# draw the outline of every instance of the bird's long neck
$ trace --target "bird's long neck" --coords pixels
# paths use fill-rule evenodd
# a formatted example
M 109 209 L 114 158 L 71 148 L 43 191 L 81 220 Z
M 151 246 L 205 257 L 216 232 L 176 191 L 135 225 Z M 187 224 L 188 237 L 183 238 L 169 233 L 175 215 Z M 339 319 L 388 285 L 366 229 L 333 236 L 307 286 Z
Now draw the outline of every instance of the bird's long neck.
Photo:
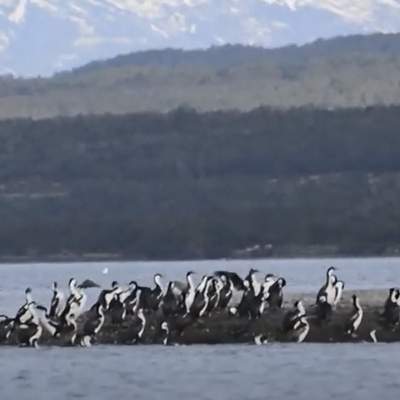
M 361 306 L 358 298 L 357 296 L 354 300 L 353 305 L 354 303 L 354 307 L 356 311 L 361 311 Z
M 26 304 L 29 305 L 33 302 L 33 299 L 31 293 L 26 293 Z
M 199 292 L 203 292 L 205 289 L 207 282 L 208 277 L 206 276 L 204 277 L 203 277 L 200 283 L 197 288 L 198 293 Z
M 70 286 L 70 291 L 71 295 L 72 295 L 76 298 L 78 298 L 80 296 L 79 291 L 75 283 L 72 283 Z
M 164 292 L 164 287 L 162 283 L 161 278 L 159 275 L 156 275 L 154 278 L 154 282 L 157 287 L 162 291 L 160 292 Z
M 141 321 L 142 322 L 142 326 L 140 332 L 138 333 L 138 337 L 141 338 L 144 332 L 146 323 L 146 319 L 142 310 L 140 309 L 138 313 L 138 317 Z
M 300 317 L 301 316 L 305 315 L 306 311 L 305 313 L 305 309 L 302 303 L 303 302 L 299 302 L 297 305 L 297 309 L 299 313 Z
M 100 304 L 97 308 L 97 316 L 100 318 L 104 318 L 104 312 L 102 304 L 101 306 Z

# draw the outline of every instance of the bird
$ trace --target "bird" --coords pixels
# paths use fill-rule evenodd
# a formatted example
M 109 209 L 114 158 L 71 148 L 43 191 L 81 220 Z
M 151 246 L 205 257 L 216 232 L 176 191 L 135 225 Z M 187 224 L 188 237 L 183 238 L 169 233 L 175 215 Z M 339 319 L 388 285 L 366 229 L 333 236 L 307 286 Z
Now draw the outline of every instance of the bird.
M 283 303 L 283 289 L 286 285 L 286 281 L 284 278 L 280 277 L 274 281 L 269 287 L 268 290 L 268 294 L 266 298 L 267 303 L 268 303 L 270 308 L 281 308 Z M 265 291 L 265 284 L 263 287 Z
M 186 279 L 188 284 L 186 290 L 184 294 L 184 299 L 185 311 L 187 315 L 188 313 L 189 315 L 192 304 L 193 304 L 196 293 L 196 288 L 192 278 L 194 274 L 194 272 L 193 271 L 189 271 L 186 275 Z
M 332 313 L 332 306 L 328 303 L 326 295 L 321 295 L 318 300 L 317 307 L 316 315 L 319 322 L 328 321 L 331 319 Z
M 310 330 L 310 326 L 308 322 L 307 317 L 306 315 L 300 315 L 294 322 L 292 330 L 292 335 L 297 343 L 302 343 L 306 338 Z
M 169 341 L 169 335 L 170 333 L 169 326 L 167 321 L 163 321 L 160 326 L 160 339 L 163 345 L 167 345 L 170 344 Z
M 69 286 L 70 294 L 67 300 L 65 307 L 60 316 L 60 318 L 66 320 L 67 317 L 69 320 L 69 315 L 73 315 L 77 319 L 81 314 L 88 298 L 82 289 L 78 287 L 77 282 L 75 278 L 71 278 L 69 282 Z
M 345 285 L 344 281 L 338 280 L 334 283 L 335 293 L 333 303 L 335 306 L 339 303 L 342 297 L 343 292 Z
M 263 345 L 268 343 L 268 339 L 266 335 L 261 334 L 254 336 L 254 343 L 257 345 Z
M 161 280 L 162 275 L 158 273 L 154 275 L 153 279 L 155 286 L 154 288 L 147 287 L 143 286 L 139 286 L 141 292 L 140 300 L 141 306 L 144 310 L 151 311 L 156 311 L 159 307 L 161 301 L 164 294 L 164 289 Z
M 232 296 L 233 292 L 233 285 L 232 281 L 228 279 L 225 275 L 221 275 L 218 279 L 222 285 L 222 287 L 219 293 L 219 304 L 218 302 L 217 308 L 221 310 L 225 310 L 227 307 Z
M 138 309 L 136 317 L 137 317 L 137 322 L 135 326 L 132 331 L 131 339 L 131 343 L 134 344 L 139 342 L 143 337 L 144 332 L 146 328 L 146 323 L 147 321 L 145 316 L 144 311 L 141 307 L 140 309 Z
M 370 331 L 369 335 L 373 343 L 378 343 L 378 340 L 376 334 L 376 329 L 375 329 L 371 331 Z
M 363 317 L 363 310 L 360 304 L 359 299 L 354 293 L 352 297 L 353 303 L 353 307 L 354 311 L 350 319 L 347 324 L 346 328 L 346 332 L 347 334 L 353 336 L 351 337 L 356 337 L 356 333 L 362 321 Z
M 87 319 L 83 327 L 83 332 L 80 338 L 80 345 L 83 347 L 90 347 L 103 326 L 105 321 L 104 306 L 102 302 L 98 302 L 95 309 L 96 313 L 94 317 L 95 318 Z
M 181 304 L 180 300 L 176 297 L 173 290 L 174 282 L 170 281 L 168 285 L 166 292 L 163 299 L 161 303 L 161 309 L 165 318 L 166 317 L 174 316 L 178 315 L 181 309 Z
M 244 282 L 247 282 L 246 286 L 247 286 L 253 291 L 255 296 L 257 296 L 259 293 L 261 289 L 261 285 L 258 281 L 256 277 L 256 275 L 259 271 L 257 269 L 251 268 L 248 274 L 244 280 Z
M 301 317 L 307 314 L 306 313 L 306 312 L 303 304 L 301 300 L 297 300 L 294 304 L 293 309 L 288 311 L 285 315 L 283 321 L 283 331 L 287 333 L 288 332 L 292 330 L 297 320 Z
M 203 316 L 206 312 L 208 307 L 209 301 L 209 296 L 208 292 L 213 282 L 213 278 L 207 276 L 203 277 L 202 281 L 196 290 L 196 292 L 190 311 L 190 316 L 193 318 L 198 318 Z
M 337 270 L 333 267 L 331 267 L 327 269 L 326 274 L 326 281 L 324 285 L 322 286 L 317 295 L 316 303 L 318 303 L 318 299 L 323 295 L 326 295 L 327 301 L 329 304 L 333 305 L 333 304 L 335 297 L 336 292 L 335 288 L 335 284 L 337 280 L 337 278 L 333 271 Z
M 385 302 L 384 310 L 381 316 L 383 317 L 385 324 L 393 328 L 394 327 L 399 324 L 400 318 L 400 308 L 399 304 L 400 298 L 400 290 L 397 288 L 389 288 L 389 294 Z
M 136 304 L 136 293 L 137 285 L 135 281 L 131 281 L 126 289 L 121 289 L 121 291 L 117 293 L 111 302 L 109 308 L 109 312 L 111 316 L 112 323 L 116 324 L 125 321 L 128 310 L 127 306 L 131 298 Z
M 49 313 L 48 314 L 49 318 L 56 318 L 60 316 L 65 306 L 64 301 L 64 295 L 62 291 L 58 289 L 58 284 L 55 280 L 52 287 L 53 293 L 53 294 L 50 305 Z
M 264 294 L 263 292 L 264 288 L 262 285 L 260 288 L 260 292 L 256 295 L 253 289 L 250 287 L 246 290 L 244 294 L 241 302 L 237 308 L 237 312 L 241 317 L 245 317 L 249 319 L 256 319 L 260 317 L 264 311 L 264 307 L 265 303 L 263 301 Z
M 28 334 L 28 338 L 25 344 L 31 347 L 39 348 L 39 339 L 42 337 L 43 329 L 40 323 L 36 310 L 36 303 L 32 301 L 28 304 L 28 308 L 30 315 L 31 313 L 31 318 L 23 324 L 20 324 L 19 329 L 27 329 L 29 333 Z
M 110 289 L 105 289 L 100 292 L 97 302 L 92 306 L 92 309 L 94 309 L 99 305 L 97 304 L 102 304 L 104 312 L 108 310 L 113 299 L 115 299 L 117 295 L 123 291 L 123 290 L 120 286 L 117 281 L 113 281 Z

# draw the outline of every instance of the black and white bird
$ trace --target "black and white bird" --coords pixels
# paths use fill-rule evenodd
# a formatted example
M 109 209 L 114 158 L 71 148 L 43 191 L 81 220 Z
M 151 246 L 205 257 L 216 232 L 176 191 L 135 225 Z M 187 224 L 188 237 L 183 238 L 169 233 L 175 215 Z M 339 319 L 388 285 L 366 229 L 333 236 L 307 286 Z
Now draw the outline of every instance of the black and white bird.
M 236 273 L 227 271 L 217 271 L 213 274 L 218 278 L 224 277 L 229 282 L 229 286 L 230 290 L 228 303 L 226 304 L 225 308 L 231 309 L 233 308 L 237 308 L 241 302 L 245 291 L 246 287 L 244 280 Z M 247 284 L 248 286 L 248 281 Z
M 121 292 L 117 293 L 113 300 L 111 301 L 109 309 L 109 313 L 111 316 L 112 323 L 116 324 L 125 321 L 128 312 L 128 308 L 134 313 L 133 309 L 135 305 L 137 300 L 136 295 L 137 285 L 135 281 L 131 281 L 127 288 L 121 290 Z
M 174 290 L 173 291 L 174 286 L 174 282 L 169 282 L 169 283 L 165 294 L 160 305 L 161 309 L 163 313 L 166 318 L 178 315 L 181 311 L 182 307 L 181 299 L 176 297 Z
M 231 281 L 224 275 L 222 275 L 218 278 L 222 286 L 222 287 L 219 293 L 219 302 L 217 306 L 217 308 L 221 310 L 225 310 L 227 307 L 232 296 L 233 292 L 233 285 Z
M 14 323 L 14 319 L 11 317 L 2 314 L 1 316 L 0 314 L 0 343 L 5 343 L 9 337 L 12 331 Z
M 141 292 L 140 300 L 141 308 L 148 311 L 156 311 L 159 307 L 162 299 L 164 295 L 164 287 L 161 281 L 162 276 L 160 273 L 156 273 L 153 278 L 154 284 L 155 285 L 153 288 L 142 286 L 138 286 Z
M 210 277 L 211 281 L 206 294 L 208 298 L 208 302 L 206 312 L 209 313 L 213 312 L 217 307 L 219 302 L 220 294 L 221 288 L 222 290 L 222 285 L 219 279 L 214 277 Z
M 294 303 L 294 305 L 293 309 L 288 311 L 285 315 L 283 321 L 283 331 L 287 333 L 288 332 L 294 329 L 294 326 L 297 320 L 302 317 L 306 315 L 306 311 L 303 304 L 301 300 L 299 300 Z
M 109 308 L 112 301 L 116 298 L 118 294 L 120 294 L 123 290 L 117 281 L 113 281 L 110 289 L 105 289 L 100 292 L 99 296 L 97 301 L 92 307 L 93 310 L 97 308 L 99 304 L 101 304 L 104 311 L 108 311 Z
M 400 308 L 399 304 L 400 298 L 400 290 L 397 288 L 390 288 L 388 297 L 385 302 L 384 309 L 382 316 L 386 325 L 393 327 L 399 324 L 400 318 Z
M 55 319 L 53 318 L 58 318 L 61 314 L 65 306 L 64 302 L 65 298 L 63 293 L 58 287 L 58 283 L 54 280 L 52 287 L 53 294 L 51 300 L 48 316 L 50 318 Z
M 261 288 L 261 284 L 257 279 L 256 275 L 259 271 L 257 269 L 251 268 L 248 274 L 244 280 L 245 286 L 249 288 L 250 288 L 253 292 L 256 297 L 260 292 Z
M 14 324 L 23 324 L 25 323 L 32 318 L 32 316 L 29 307 L 30 304 L 33 303 L 32 293 L 32 289 L 28 287 L 25 291 L 25 303 L 19 308 L 15 317 L 14 318 Z
M 170 343 L 170 331 L 169 326 L 167 321 L 163 321 L 160 326 L 160 340 L 163 345 L 169 345 Z
M 270 308 L 281 308 L 283 303 L 283 289 L 286 285 L 286 281 L 284 278 L 280 277 L 277 279 L 269 286 L 268 291 L 268 296 L 266 296 L 266 300 Z M 264 291 L 265 289 L 265 284 L 264 286 Z
M 335 291 L 335 297 L 334 295 L 333 305 L 336 306 L 340 302 L 342 298 L 343 292 L 345 285 L 344 281 L 338 280 L 337 280 L 334 285 Z
M 37 348 L 39 340 L 43 332 L 43 329 L 40 322 L 37 310 L 37 306 L 36 302 L 32 299 L 32 291 L 30 287 L 25 290 L 25 303 L 20 307 L 14 320 L 9 335 L 12 332 L 17 331 L 18 341 L 21 345 L 24 345 Z
M 352 297 L 353 303 L 353 307 L 354 311 L 350 319 L 347 324 L 346 329 L 346 333 L 352 336 L 352 337 L 356 337 L 356 333 L 362 321 L 363 317 L 363 311 L 358 298 L 354 293 Z
M 184 297 L 185 313 L 189 315 L 196 293 L 196 287 L 194 282 L 193 279 L 194 271 L 190 271 L 186 274 L 187 286 L 184 293 Z
M 86 304 L 87 299 L 86 295 L 82 289 L 78 287 L 77 282 L 75 278 L 71 278 L 69 282 L 69 287 L 70 293 L 63 311 L 60 316 L 60 318 L 65 320 L 67 316 L 69 320 L 72 314 L 76 320 L 82 313 Z
M 269 290 L 272 285 L 277 281 L 278 277 L 273 274 L 268 273 L 265 276 L 263 284 L 264 289 L 265 299 L 267 298 L 269 294 Z
M 135 344 L 139 342 L 143 337 L 146 328 L 146 324 L 147 320 L 143 310 L 141 307 L 137 312 L 137 316 L 136 314 L 137 319 L 135 327 L 134 327 L 132 332 L 131 343 Z
M 335 285 L 337 280 L 337 278 L 335 274 L 334 273 L 336 269 L 333 267 L 331 267 L 327 269 L 326 274 L 326 281 L 317 294 L 316 303 L 318 303 L 318 299 L 325 294 L 328 304 L 333 305 L 336 293 Z
M 192 301 L 193 289 L 195 286 L 193 279 L 194 271 L 189 271 L 186 275 L 186 281 L 184 282 L 177 280 L 170 282 L 170 287 L 174 296 L 178 302 L 182 304 L 183 308 L 187 313 L 186 302 L 186 296 L 189 295 L 188 301 L 189 303 Z M 204 281 L 202 280 L 200 284 Z
M 19 326 L 20 329 L 25 329 L 29 332 L 27 341 L 25 344 L 32 347 L 39 348 L 39 339 L 41 338 L 43 331 L 37 312 L 36 308 L 37 304 L 33 301 L 28 304 L 28 311 L 31 316 L 29 320 Z
M 319 322 L 327 322 L 331 320 L 333 310 L 332 309 L 332 305 L 329 304 L 327 300 L 327 296 L 325 295 L 321 295 L 318 300 L 317 305 L 316 317 Z
M 86 321 L 83 327 L 83 331 L 82 335 L 80 339 L 80 345 L 83 347 L 90 347 L 93 343 L 96 338 L 97 334 L 99 333 L 103 326 L 105 321 L 104 306 L 102 302 L 98 302 L 96 305 L 94 318 L 91 318 Z
M 264 288 L 262 285 L 260 288 L 260 292 L 256 295 L 254 291 L 251 286 L 248 286 L 242 298 L 242 300 L 238 307 L 234 307 L 230 309 L 230 313 L 234 315 L 237 314 L 242 317 L 250 319 L 256 319 L 260 317 L 264 311 L 265 306 L 264 297 Z
M 136 281 L 130 281 L 128 287 L 129 292 L 125 293 L 125 295 L 123 295 L 124 299 L 125 309 L 127 314 L 132 315 L 136 313 L 136 311 L 139 307 L 137 303 L 139 302 L 140 304 L 140 298 L 138 295 L 139 287 Z
M 269 344 L 268 343 L 268 338 L 267 336 L 263 334 L 259 334 L 254 337 L 254 344 L 259 345 Z
M 195 297 L 192 305 L 190 311 L 190 316 L 193 318 L 198 318 L 204 316 L 207 311 L 208 306 L 210 298 L 209 297 L 209 291 L 214 282 L 212 277 L 205 276 L 197 287 Z
M 237 273 L 228 271 L 217 271 L 213 274 L 217 277 L 225 276 L 228 280 L 232 282 L 234 289 L 239 290 L 244 290 L 245 288 L 244 284 L 242 279 Z
M 306 315 L 301 315 L 295 320 L 293 325 L 291 334 L 294 339 L 297 343 L 302 343 L 307 337 L 310 330 L 310 326 Z

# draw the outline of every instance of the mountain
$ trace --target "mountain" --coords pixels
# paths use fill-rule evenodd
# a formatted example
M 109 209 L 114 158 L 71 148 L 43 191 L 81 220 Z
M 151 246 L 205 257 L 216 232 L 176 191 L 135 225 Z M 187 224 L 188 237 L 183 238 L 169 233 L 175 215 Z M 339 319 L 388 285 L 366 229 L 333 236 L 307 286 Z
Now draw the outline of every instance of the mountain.
M 0 70 L 26 76 L 49 75 L 56 71 L 72 68 L 92 60 L 109 58 L 117 54 L 147 49 L 171 47 L 188 49 L 202 48 L 229 43 L 275 47 L 290 43 L 301 44 L 317 39 L 349 34 L 381 32 L 387 33 L 400 31 L 400 6 L 397 0 L 185 0 L 0 0 Z
M 0 118 L 32 117 L 36 119 L 85 114 L 99 114 L 108 113 L 123 114 L 146 111 L 166 112 L 179 107 L 195 108 L 200 111 L 224 110 L 228 109 L 249 110 L 262 105 L 281 108 L 309 106 L 322 108 L 365 107 L 373 105 L 391 105 L 400 103 L 400 34 L 375 34 L 350 36 L 318 41 L 302 46 L 288 46 L 277 49 L 268 49 L 253 46 L 231 45 L 210 48 L 206 50 L 184 50 L 170 49 L 139 52 L 118 56 L 109 60 L 93 62 L 69 72 L 60 73 L 50 78 L 17 79 L 10 76 L 0 77 Z

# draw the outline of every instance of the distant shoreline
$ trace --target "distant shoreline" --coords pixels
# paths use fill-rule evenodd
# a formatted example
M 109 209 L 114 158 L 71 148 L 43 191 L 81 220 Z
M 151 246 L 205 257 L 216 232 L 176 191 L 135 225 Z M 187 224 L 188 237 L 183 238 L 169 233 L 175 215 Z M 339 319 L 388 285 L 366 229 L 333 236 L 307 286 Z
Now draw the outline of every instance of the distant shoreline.
M 240 257 L 234 257 L 206 258 L 208 257 L 200 258 L 196 257 L 190 258 L 178 258 L 180 257 L 165 259 L 139 258 L 116 254 L 103 254 L 80 255 L 59 255 L 37 256 L 0 256 L 0 265 L 5 264 L 17 264 L 40 263 L 67 263 L 90 262 L 176 262 L 210 260 L 224 260 L 228 261 L 249 260 L 263 260 L 304 259 L 333 259 L 360 258 L 364 259 L 369 258 L 393 258 L 400 257 L 400 254 L 313 254 L 283 254 L 267 256 L 267 255 Z

